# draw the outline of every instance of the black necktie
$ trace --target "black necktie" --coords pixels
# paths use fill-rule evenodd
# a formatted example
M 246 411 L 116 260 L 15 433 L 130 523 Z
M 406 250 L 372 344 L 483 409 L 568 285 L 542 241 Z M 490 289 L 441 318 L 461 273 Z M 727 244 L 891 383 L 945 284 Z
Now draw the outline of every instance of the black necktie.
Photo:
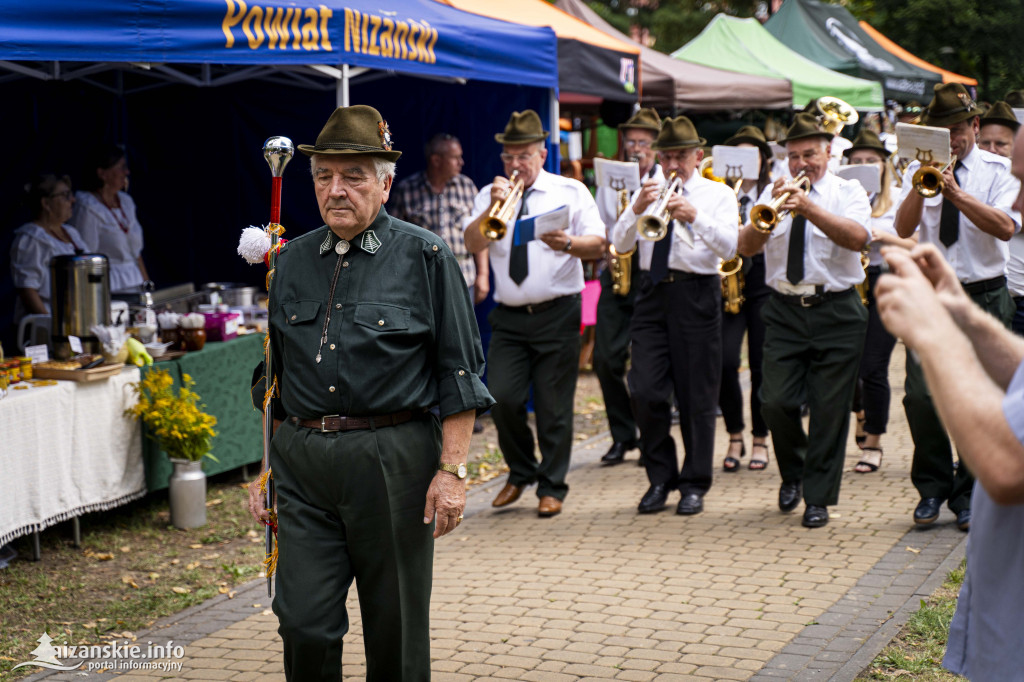
M 795 285 L 802 281 L 804 276 L 804 258 L 806 223 L 806 217 L 800 214 L 793 217 L 790 232 L 786 275 L 789 282 Z
M 519 221 L 527 212 L 526 202 L 528 195 L 531 190 L 527 189 L 524 193 L 519 213 L 516 220 L 516 224 L 514 228 L 513 243 L 510 250 L 509 269 L 510 278 L 518 285 L 522 283 L 528 275 L 529 271 L 528 256 L 528 243 L 518 244 L 514 243 L 519 239 Z
M 739 204 L 740 208 L 740 218 L 741 216 L 740 225 L 746 225 L 748 218 L 748 207 L 752 200 L 749 195 L 745 195 L 740 198 Z
M 655 243 L 650 265 L 649 274 L 652 284 L 657 284 L 667 276 L 668 272 L 668 263 L 673 239 L 673 235 L 675 220 L 669 220 L 665 237 Z
M 940 217 L 939 236 L 940 241 L 947 249 L 958 240 L 960 211 L 953 203 L 945 198 L 943 198 Z M 959 185 L 960 179 L 955 174 L 963 166 L 962 162 L 958 160 L 955 165 L 954 170 L 954 175 Z

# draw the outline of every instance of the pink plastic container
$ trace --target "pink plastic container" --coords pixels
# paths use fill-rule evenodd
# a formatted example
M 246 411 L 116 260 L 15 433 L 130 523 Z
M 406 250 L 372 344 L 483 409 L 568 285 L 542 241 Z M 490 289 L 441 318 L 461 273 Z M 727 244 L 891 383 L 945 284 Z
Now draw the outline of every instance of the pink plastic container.
M 240 316 L 236 313 L 202 313 L 206 319 L 205 326 L 207 340 L 212 341 L 226 341 L 236 338 Z

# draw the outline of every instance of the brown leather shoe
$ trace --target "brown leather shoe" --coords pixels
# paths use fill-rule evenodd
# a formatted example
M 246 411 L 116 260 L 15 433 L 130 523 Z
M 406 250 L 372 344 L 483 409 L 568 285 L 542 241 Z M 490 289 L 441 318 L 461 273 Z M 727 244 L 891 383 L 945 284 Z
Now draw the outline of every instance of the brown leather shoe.
M 523 491 L 523 487 L 515 485 L 511 483 L 507 483 L 492 502 L 492 507 L 504 507 L 518 500 Z
M 560 513 L 562 509 L 562 502 L 556 498 L 549 496 L 544 496 L 540 498 L 538 509 L 539 516 L 544 517 L 551 517 Z

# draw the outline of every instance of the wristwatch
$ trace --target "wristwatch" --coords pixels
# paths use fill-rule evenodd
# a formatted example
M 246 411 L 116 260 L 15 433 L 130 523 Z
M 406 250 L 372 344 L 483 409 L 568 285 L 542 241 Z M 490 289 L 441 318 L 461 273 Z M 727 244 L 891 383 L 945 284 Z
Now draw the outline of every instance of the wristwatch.
M 467 468 L 465 463 L 455 464 L 440 463 L 438 467 L 439 471 L 444 471 L 453 475 L 460 479 L 465 479 L 467 475 Z
M 561 249 L 565 252 L 569 252 L 571 250 L 572 246 L 572 242 L 571 237 L 567 237 L 568 240 L 566 246 Z

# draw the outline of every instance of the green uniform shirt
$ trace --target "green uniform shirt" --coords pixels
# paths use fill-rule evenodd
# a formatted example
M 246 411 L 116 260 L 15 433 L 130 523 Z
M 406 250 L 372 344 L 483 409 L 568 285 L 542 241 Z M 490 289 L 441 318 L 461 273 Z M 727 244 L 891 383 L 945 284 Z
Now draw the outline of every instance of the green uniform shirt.
M 341 240 L 325 225 L 286 243 L 278 254 L 269 303 L 273 367 L 280 389 L 280 402 L 274 406 L 275 415 L 309 419 L 325 415 L 372 416 L 439 406 L 441 419 L 471 409 L 483 411 L 495 403 L 479 378 L 484 368 L 484 358 L 472 305 L 457 261 L 444 241 L 429 231 L 391 217 L 381 208 L 374 222 L 351 242 L 339 269 L 333 300 L 327 300 L 339 256 L 335 248 Z M 264 393 L 261 381 L 253 387 L 254 401 Z M 330 309 L 329 327 L 323 330 Z

